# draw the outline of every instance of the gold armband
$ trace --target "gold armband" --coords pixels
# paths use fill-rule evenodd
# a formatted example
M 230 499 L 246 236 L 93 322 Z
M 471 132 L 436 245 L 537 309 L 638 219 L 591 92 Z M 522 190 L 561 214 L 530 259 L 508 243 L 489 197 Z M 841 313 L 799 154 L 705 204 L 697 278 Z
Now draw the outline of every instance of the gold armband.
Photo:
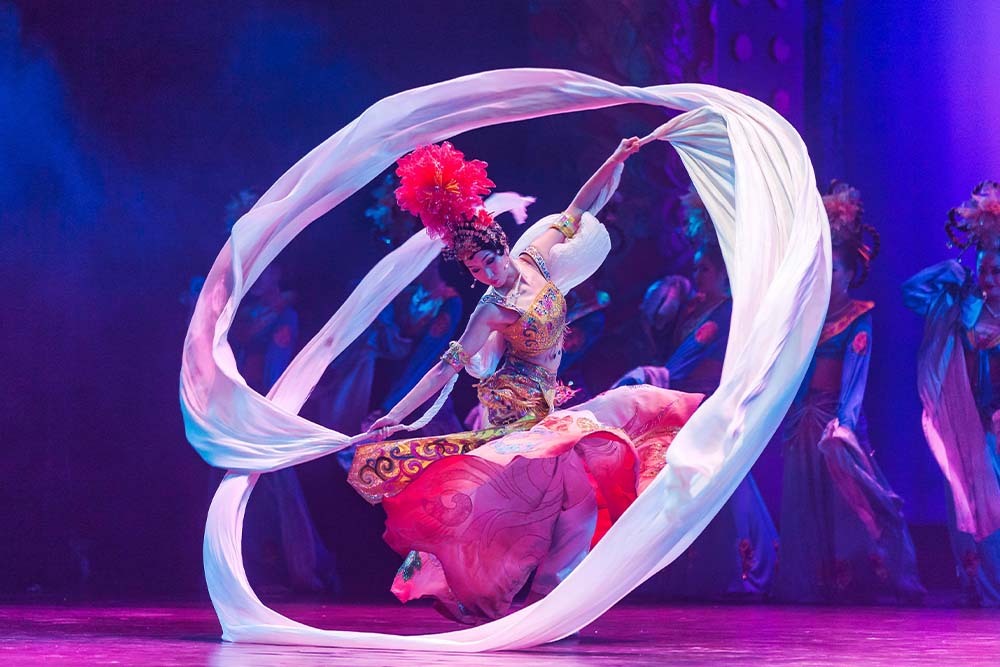
M 457 341 L 451 341 L 448 348 L 440 358 L 440 360 L 450 365 L 457 371 L 461 371 L 463 367 L 469 363 L 470 359 L 470 355 L 465 352 L 461 344 Z
M 550 227 L 551 229 L 555 229 L 564 235 L 565 238 L 570 239 L 574 237 L 578 230 L 578 220 L 573 216 L 564 212 Z

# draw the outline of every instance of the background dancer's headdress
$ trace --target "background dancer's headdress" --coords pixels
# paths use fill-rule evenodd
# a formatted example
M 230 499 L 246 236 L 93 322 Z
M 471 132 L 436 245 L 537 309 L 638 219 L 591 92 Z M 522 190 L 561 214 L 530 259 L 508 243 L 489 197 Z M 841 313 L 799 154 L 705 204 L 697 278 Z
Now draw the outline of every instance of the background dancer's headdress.
M 850 287 L 857 287 L 863 284 L 868 276 L 871 263 L 880 251 L 880 236 L 873 226 L 862 221 L 863 207 L 860 192 L 846 183 L 834 180 L 831 184 L 827 195 L 822 198 L 830 224 L 832 241 L 834 247 L 856 254 L 856 269 Z M 870 238 L 870 244 L 865 242 L 864 237 L 867 232 Z
M 710 218 L 699 194 L 692 183 L 686 193 L 680 197 L 682 214 L 685 225 L 685 235 L 698 247 L 712 243 L 718 246 L 718 241 Z
M 684 233 L 694 247 L 696 259 L 699 253 L 710 257 L 716 266 L 725 270 L 725 262 L 714 226 L 701 197 L 692 183 L 689 187 L 688 192 L 680 197 L 682 215 L 685 224 Z
M 974 245 L 978 250 L 1000 250 L 1000 185 L 994 181 L 983 181 L 976 186 L 972 192 L 971 198 L 961 205 L 950 210 L 945 228 L 952 247 L 958 247 L 961 252 Z
M 415 219 L 401 210 L 397 207 L 394 192 L 399 184 L 399 180 L 394 174 L 390 173 L 385 175 L 372 192 L 373 204 L 365 210 L 365 216 L 371 221 L 374 234 L 378 241 L 392 248 L 397 247 L 407 240 L 414 232 L 417 224 Z
M 696 249 L 708 246 L 719 247 L 719 237 L 715 235 L 715 228 L 703 201 L 692 183 L 685 194 L 681 195 L 681 212 L 684 222 L 684 234 L 694 245 Z
M 507 240 L 504 231 L 483 206 L 483 196 L 488 194 L 495 185 L 487 176 L 485 162 L 478 160 L 465 160 L 464 155 L 447 142 L 437 145 L 428 145 L 417 149 L 399 160 L 396 172 L 401 184 L 395 191 L 396 200 L 400 208 L 418 216 L 432 238 L 440 238 L 446 246 L 442 254 L 448 259 L 465 259 L 485 248 L 507 250 Z

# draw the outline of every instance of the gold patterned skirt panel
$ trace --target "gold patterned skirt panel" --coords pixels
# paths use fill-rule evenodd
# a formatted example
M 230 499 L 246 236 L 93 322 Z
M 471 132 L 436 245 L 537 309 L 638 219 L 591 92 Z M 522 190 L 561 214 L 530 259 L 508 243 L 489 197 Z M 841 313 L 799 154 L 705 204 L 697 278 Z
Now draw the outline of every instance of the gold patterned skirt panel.
M 534 415 L 530 415 L 506 425 L 489 427 L 481 430 L 434 436 L 380 442 L 358 446 L 348 476 L 348 481 L 357 492 L 372 504 L 380 503 L 383 498 L 397 494 L 431 464 L 445 457 L 467 453 L 485 444 L 510 433 L 529 429 L 541 418 Z

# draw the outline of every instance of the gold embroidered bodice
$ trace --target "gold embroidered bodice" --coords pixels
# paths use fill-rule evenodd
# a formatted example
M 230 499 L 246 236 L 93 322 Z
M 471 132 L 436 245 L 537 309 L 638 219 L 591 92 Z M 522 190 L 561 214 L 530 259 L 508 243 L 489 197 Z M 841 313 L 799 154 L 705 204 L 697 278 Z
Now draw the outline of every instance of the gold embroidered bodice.
M 558 351 L 562 344 L 566 328 L 567 308 L 565 297 L 553 282 L 543 257 L 534 247 L 530 246 L 523 253 L 532 259 L 547 282 L 526 310 L 522 310 L 506 302 L 505 298 L 490 289 L 480 301 L 515 310 L 520 317 L 500 330 L 512 355 L 529 360 L 548 357 L 546 353 Z

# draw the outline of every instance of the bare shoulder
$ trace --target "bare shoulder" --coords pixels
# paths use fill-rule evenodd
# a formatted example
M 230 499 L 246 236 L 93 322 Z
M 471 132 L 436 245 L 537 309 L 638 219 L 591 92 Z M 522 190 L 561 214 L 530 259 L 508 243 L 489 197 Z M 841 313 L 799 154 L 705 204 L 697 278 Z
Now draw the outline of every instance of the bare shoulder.
M 491 301 L 484 300 L 480 300 L 470 317 L 469 323 L 469 327 L 481 326 L 493 329 L 504 326 L 517 319 L 517 314 L 512 311 L 497 304 Z
M 518 258 L 524 265 L 531 268 L 533 274 L 539 275 L 546 281 L 552 280 L 548 265 L 548 251 L 544 252 L 538 248 L 537 244 L 533 243 L 525 248 Z

